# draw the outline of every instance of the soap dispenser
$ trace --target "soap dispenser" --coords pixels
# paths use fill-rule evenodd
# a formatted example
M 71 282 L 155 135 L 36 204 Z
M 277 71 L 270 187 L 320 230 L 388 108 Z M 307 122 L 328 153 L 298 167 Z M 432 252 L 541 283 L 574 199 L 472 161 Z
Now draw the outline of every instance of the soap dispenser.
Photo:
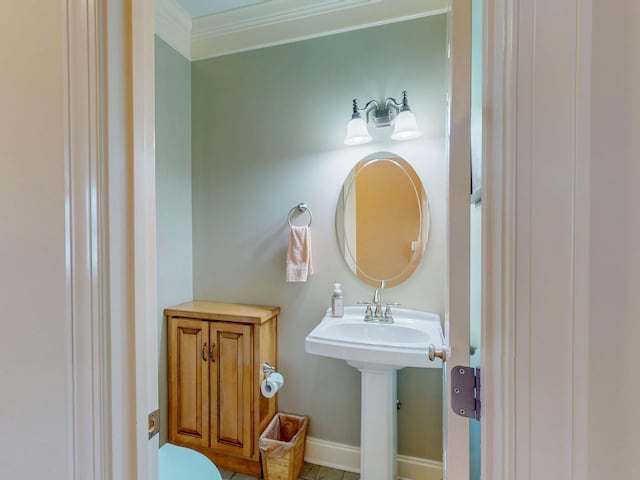
M 332 314 L 333 317 L 343 317 L 344 311 L 344 301 L 340 283 L 335 283 L 333 292 L 331 304 Z

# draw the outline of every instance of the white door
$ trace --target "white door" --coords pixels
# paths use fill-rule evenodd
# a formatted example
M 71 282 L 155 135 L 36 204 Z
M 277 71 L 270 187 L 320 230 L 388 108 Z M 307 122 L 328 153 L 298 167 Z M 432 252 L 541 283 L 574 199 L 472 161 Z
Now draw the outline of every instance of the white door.
M 455 414 L 451 406 L 451 369 L 456 366 L 469 366 L 470 310 L 470 291 L 469 287 L 470 269 L 470 126 L 471 78 L 471 0 L 451 0 L 450 5 L 448 30 L 449 98 L 448 140 L 449 175 L 448 196 L 448 225 L 447 278 L 444 325 L 446 350 L 446 360 L 443 366 L 444 412 L 443 416 L 444 480 L 469 480 L 469 419 Z

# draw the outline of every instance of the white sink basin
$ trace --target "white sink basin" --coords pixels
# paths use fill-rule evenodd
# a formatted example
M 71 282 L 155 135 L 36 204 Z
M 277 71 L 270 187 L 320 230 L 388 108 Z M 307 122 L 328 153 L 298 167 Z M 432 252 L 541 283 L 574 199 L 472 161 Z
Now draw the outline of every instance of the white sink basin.
M 355 367 L 374 366 L 384 366 L 397 369 L 407 367 L 437 368 L 443 366 L 439 360 L 432 362 L 428 360 L 428 348 L 430 343 L 438 347 L 443 344 L 443 336 L 439 316 L 429 313 L 397 308 L 393 310 L 394 323 L 388 324 L 372 322 L 364 322 L 365 307 L 360 306 L 345 307 L 344 318 L 333 318 L 329 309 L 322 320 L 305 339 L 305 348 L 307 353 L 342 359 Z
M 370 480 L 387 480 L 397 478 L 397 370 L 406 367 L 438 368 L 443 366 L 439 358 L 432 362 L 428 358 L 429 343 L 439 347 L 443 346 L 443 336 L 439 316 L 435 314 L 404 309 L 393 309 L 394 323 L 389 324 L 370 322 L 364 322 L 365 307 L 361 306 L 345 307 L 345 315 L 341 318 L 332 317 L 329 309 L 322 320 L 305 339 L 305 349 L 308 353 L 345 360 L 350 365 L 360 370 L 362 407 L 361 412 L 361 477 Z

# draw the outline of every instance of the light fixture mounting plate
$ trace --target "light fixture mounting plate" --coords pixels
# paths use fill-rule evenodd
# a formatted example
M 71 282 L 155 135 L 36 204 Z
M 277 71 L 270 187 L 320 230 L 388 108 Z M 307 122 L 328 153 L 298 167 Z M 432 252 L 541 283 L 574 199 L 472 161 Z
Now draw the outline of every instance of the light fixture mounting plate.
M 374 108 L 368 112 L 367 119 L 369 124 L 373 127 L 377 128 L 390 126 L 392 122 L 396 116 L 396 113 L 393 108 Z

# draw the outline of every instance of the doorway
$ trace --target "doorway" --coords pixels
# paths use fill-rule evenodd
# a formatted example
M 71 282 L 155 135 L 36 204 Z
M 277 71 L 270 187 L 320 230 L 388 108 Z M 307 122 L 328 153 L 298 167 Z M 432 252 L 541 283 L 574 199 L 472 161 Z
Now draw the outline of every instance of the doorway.
M 192 291 L 194 287 L 193 288 L 193 284 L 191 287 Z M 191 241 L 192 245 L 193 243 L 193 238 Z M 191 225 L 191 226 L 193 230 L 193 225 Z M 188 241 L 188 239 L 186 243 L 190 243 Z M 195 293 L 194 291 L 194 295 L 195 297 Z M 184 284 L 187 285 L 189 284 Z M 184 238 L 183 239 L 184 241 Z

